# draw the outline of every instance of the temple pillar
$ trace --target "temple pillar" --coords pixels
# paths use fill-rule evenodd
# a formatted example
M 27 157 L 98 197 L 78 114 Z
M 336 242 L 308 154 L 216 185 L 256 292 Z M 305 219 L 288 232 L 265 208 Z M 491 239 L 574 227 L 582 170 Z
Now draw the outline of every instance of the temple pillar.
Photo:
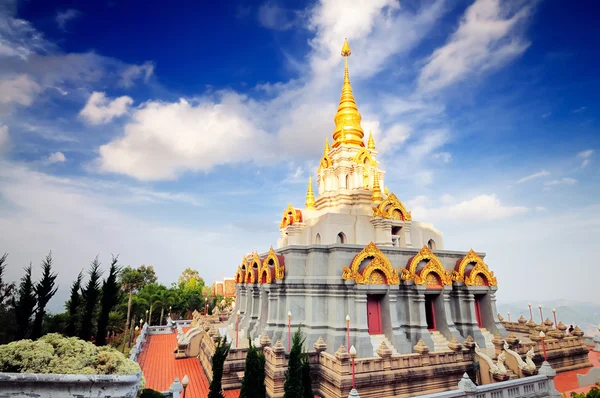
M 375 234 L 375 244 L 382 246 L 394 246 L 391 238 L 391 226 L 390 221 L 382 218 L 374 218 L 369 222 L 373 225 Z
M 368 333 L 367 308 L 367 291 L 357 291 L 355 294 L 354 303 L 355 319 L 354 323 L 355 327 L 351 329 L 351 345 L 355 345 L 358 357 L 373 357 L 373 348 L 370 337 Z M 343 344 L 346 345 L 344 338 Z
M 398 315 L 401 304 L 398 299 L 398 286 L 392 285 L 388 293 L 390 312 L 390 318 L 392 338 L 390 340 L 396 349 L 398 353 L 408 353 L 412 352 L 412 346 L 409 340 L 407 339 L 403 329 Z
M 461 342 L 461 335 L 458 330 L 454 322 L 454 318 L 452 312 L 451 299 L 450 294 L 452 291 L 452 286 L 444 286 L 442 293 L 443 306 L 444 310 L 446 325 L 446 329 L 443 333 L 446 338 L 449 342 L 454 336 Z
M 489 294 L 490 304 L 490 308 L 495 329 L 490 331 L 492 334 L 499 333 L 501 336 L 506 337 L 509 335 L 502 323 L 498 318 L 496 303 L 496 298 L 495 293 L 498 289 L 497 286 L 489 286 L 490 291 Z
M 454 282 L 451 296 L 454 302 L 455 313 L 454 322 L 457 329 L 464 339 L 471 335 L 481 348 L 486 346 L 485 339 L 478 325 L 475 310 L 475 299 L 474 295 L 466 289 L 463 283 L 459 282 Z
M 405 247 L 409 248 L 413 247 L 411 237 L 411 233 L 410 229 L 411 225 L 411 221 L 404 221 L 404 224 L 402 228 L 402 232 L 404 233 L 404 239 Z
M 409 321 L 407 326 L 409 334 L 410 343 L 412 348 L 418 343 L 419 339 L 423 339 L 424 342 L 432 351 L 434 347 L 434 343 L 427 328 L 425 301 L 425 287 L 413 285 L 409 287 L 407 296 L 409 311 Z

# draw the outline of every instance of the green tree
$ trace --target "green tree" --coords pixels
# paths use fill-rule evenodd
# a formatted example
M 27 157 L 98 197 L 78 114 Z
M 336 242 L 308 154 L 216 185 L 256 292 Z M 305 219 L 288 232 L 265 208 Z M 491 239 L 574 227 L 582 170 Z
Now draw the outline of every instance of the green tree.
M 164 312 L 167 307 L 175 303 L 175 296 L 174 292 L 170 290 L 165 289 L 160 291 L 156 296 L 157 300 L 155 303 L 159 305 L 161 309 L 161 313 L 159 323 L 161 327 L 164 319 Z
M 188 267 L 181 273 L 178 279 L 178 285 L 186 285 L 192 283 L 194 284 L 199 283 L 203 285 L 205 284 L 203 278 L 200 277 L 199 272 L 198 270 L 192 269 Z
M 67 336 L 76 336 L 78 333 L 80 325 L 80 315 L 81 295 L 80 293 L 83 276 L 83 271 L 80 271 L 76 279 L 73 283 L 71 287 L 70 297 L 65 306 L 67 310 L 68 320 L 65 332 Z
M 52 267 L 53 261 L 51 252 L 50 251 L 43 261 L 42 266 L 42 276 L 39 282 L 34 287 L 37 300 L 37 308 L 33 324 L 32 339 L 36 339 L 40 337 L 42 333 L 42 326 L 45 315 L 45 309 L 50 299 L 54 296 L 58 289 L 55 282 L 58 274 L 52 272 Z
M 302 362 L 302 381 L 304 392 L 304 398 L 314 398 L 314 393 L 312 389 L 312 381 L 310 371 L 310 364 L 308 355 L 304 352 Z
M 592 387 L 588 393 L 578 393 L 572 392 L 569 397 L 576 398 L 600 398 L 600 390 L 596 387 Z
M 291 351 L 289 356 L 288 365 L 288 369 L 285 374 L 286 378 L 284 385 L 284 398 L 295 398 L 304 397 L 305 395 L 303 379 L 303 362 L 305 355 L 302 351 L 304 340 L 301 336 L 300 327 L 293 335 Z
M 100 269 L 100 263 L 97 256 L 92 262 L 88 271 L 89 277 L 88 281 L 82 293 L 83 304 L 84 306 L 81 322 L 80 339 L 88 341 L 90 340 L 93 332 L 93 327 L 99 296 L 100 298 L 100 278 L 102 273 Z
M 239 398 L 262 398 L 266 397 L 266 390 L 264 382 L 265 376 L 265 357 L 262 351 L 258 351 L 252 343 L 251 339 L 249 337 L 249 347 L 246 358 L 244 376 L 242 382 Z
M 25 268 L 25 274 L 21 279 L 18 292 L 18 299 L 14 303 L 16 322 L 19 336 L 23 338 L 29 338 L 31 331 L 31 318 L 34 312 L 36 301 L 34 286 L 32 280 L 32 264 Z
M 143 265 L 141 265 L 138 269 L 138 270 L 142 276 L 143 280 L 141 287 L 142 287 L 148 284 L 156 283 L 157 281 L 157 277 L 155 273 L 155 271 L 152 265 L 147 266 Z
M 15 324 L 14 320 L 15 316 L 13 303 L 14 283 L 7 283 L 4 279 L 4 273 L 7 265 L 6 261 L 8 256 L 7 252 L 0 257 L 0 326 L 0 345 L 5 344 L 11 341 L 15 333 Z
M 69 317 L 67 312 L 56 314 L 46 314 L 43 324 L 42 335 L 45 335 L 49 333 L 58 333 L 63 334 L 66 329 L 68 323 Z
M 129 297 L 128 296 L 127 313 L 125 330 L 129 330 L 130 323 L 131 319 L 131 310 L 133 295 L 134 291 L 141 288 L 145 283 L 144 275 L 138 270 L 128 266 L 122 269 L 120 277 L 122 288 L 128 293 Z
M 118 279 L 120 268 L 118 265 L 118 256 L 113 256 L 111 262 L 108 275 L 103 282 L 102 291 L 101 308 L 98 320 L 98 324 L 96 340 L 97 345 L 101 346 L 106 344 L 106 337 L 110 314 L 119 302 L 120 289 L 121 289 Z
M 209 389 L 208 398 L 224 398 L 222 391 L 222 378 L 224 367 L 224 363 L 229 353 L 230 345 L 227 341 L 227 337 L 223 335 L 222 339 L 219 339 L 216 346 L 215 353 L 213 354 L 212 363 L 213 378 L 210 384 Z

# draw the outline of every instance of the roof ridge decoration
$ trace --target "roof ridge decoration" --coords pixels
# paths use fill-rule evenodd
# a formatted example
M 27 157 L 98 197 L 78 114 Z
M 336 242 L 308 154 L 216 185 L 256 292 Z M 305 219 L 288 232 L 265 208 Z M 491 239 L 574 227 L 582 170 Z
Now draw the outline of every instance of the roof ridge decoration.
M 394 193 L 390 193 L 378 206 L 374 208 L 373 212 L 373 216 L 377 217 L 381 217 L 394 220 L 412 221 L 412 216 L 410 211 L 407 211 L 405 207 L 401 201 L 396 197 Z
M 236 273 L 236 283 L 245 283 L 247 271 L 248 269 L 248 262 L 246 256 L 243 256 L 242 261 L 242 262 L 239 267 L 238 265 L 238 270 Z
M 257 282 L 257 278 L 262 265 L 262 263 L 259 257 L 257 252 L 253 252 L 252 255 L 252 261 L 248 262 L 247 260 L 247 265 L 251 265 L 251 267 L 247 267 L 246 276 L 246 283 L 250 283 L 253 284 Z M 253 266 L 256 264 L 256 267 Z
M 361 148 L 358 153 L 354 156 L 353 161 L 358 164 L 361 165 L 365 164 L 367 158 L 372 166 L 376 166 L 377 164 L 373 157 L 372 157 L 371 153 L 364 148 Z
M 488 266 L 484 262 L 474 250 L 470 249 L 466 256 L 459 260 L 457 262 L 455 269 L 452 273 L 453 280 L 464 283 L 469 286 L 481 286 L 484 281 L 483 285 L 493 286 L 497 286 L 497 280 L 493 272 L 489 270 Z M 466 276 L 466 267 L 474 262 L 475 265 L 469 272 Z M 482 276 L 485 280 L 481 280 Z
M 287 208 L 283 213 L 282 220 L 280 224 L 280 229 L 282 229 L 297 222 L 303 222 L 302 213 L 300 210 L 294 208 L 292 204 L 290 203 Z
M 438 257 L 425 245 L 419 252 L 418 254 L 412 257 L 409 261 L 407 268 L 401 269 L 401 279 L 407 281 L 413 281 L 417 285 L 428 285 L 428 275 L 432 273 L 437 274 L 441 285 L 452 285 L 452 280 L 450 277 L 450 272 L 447 272 Z M 427 261 L 427 265 L 418 272 L 417 273 L 417 268 L 420 262 Z
M 349 268 L 347 267 L 342 267 L 342 279 L 347 280 L 355 280 L 357 284 L 380 284 L 399 285 L 398 269 L 393 268 L 389 259 L 377 247 L 372 241 L 364 249 L 355 256 Z M 368 258 L 372 258 L 371 262 L 367 265 L 361 273 L 359 268 L 363 261 Z
M 285 275 L 285 268 L 284 264 L 280 264 L 279 259 L 272 246 L 271 246 L 267 255 L 263 261 L 262 269 L 260 274 L 261 276 L 260 280 L 262 280 L 262 276 L 263 272 L 267 272 L 268 276 L 267 277 L 267 283 L 271 283 L 273 275 L 271 271 L 271 267 L 269 267 L 269 261 L 273 260 L 274 268 L 274 274 L 276 280 L 283 280 Z

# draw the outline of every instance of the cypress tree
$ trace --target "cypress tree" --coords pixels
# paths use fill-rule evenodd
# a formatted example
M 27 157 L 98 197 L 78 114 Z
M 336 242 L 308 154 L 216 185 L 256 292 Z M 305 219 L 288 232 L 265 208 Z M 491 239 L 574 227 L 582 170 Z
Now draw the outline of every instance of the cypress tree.
M 252 343 L 251 339 L 249 337 L 249 347 L 246 358 L 244 376 L 239 397 L 242 398 L 266 398 L 266 389 L 264 384 L 265 372 L 265 357 L 262 351 L 258 351 Z
M 68 302 L 66 304 L 68 315 L 68 321 L 65 332 L 67 336 L 75 336 L 78 334 L 79 326 L 81 298 L 80 290 L 83 277 L 83 271 L 80 271 L 76 279 L 73 283 L 71 287 L 70 297 Z
M 101 276 L 100 263 L 97 256 L 90 265 L 89 274 L 89 279 L 82 293 L 84 308 L 79 337 L 84 340 L 88 341 L 91 339 L 95 312 L 100 294 L 100 278 Z
M 103 281 L 102 291 L 101 308 L 98 322 L 97 335 L 96 339 L 97 345 L 101 346 L 106 344 L 106 336 L 109 320 L 109 315 L 118 303 L 119 300 L 120 286 L 118 279 L 120 268 L 117 264 L 119 258 L 113 256 L 107 278 Z
M 218 340 L 215 352 L 212 359 L 212 364 L 213 378 L 210 384 L 209 389 L 208 398 L 224 398 L 222 391 L 222 379 L 224 363 L 227 357 L 231 345 L 227 341 L 227 337 L 223 335 L 223 338 Z
M 3 278 L 6 265 L 7 253 L 6 253 L 0 257 L 0 326 L 0 345 L 10 342 L 15 334 L 14 310 L 13 301 L 14 283 L 7 283 Z
M 308 355 L 304 352 L 302 362 L 302 381 L 304 392 L 304 398 L 314 398 L 314 394 L 312 388 L 312 381 L 310 371 L 310 365 Z
M 29 338 L 31 331 L 31 318 L 34 312 L 36 300 L 31 274 L 32 274 L 32 264 L 25 268 L 25 274 L 21 279 L 18 292 L 18 300 L 12 304 L 15 308 L 15 316 L 18 329 L 17 331 L 18 337 Z
M 293 335 L 291 350 L 288 361 L 288 369 L 285 374 L 286 378 L 284 385 L 284 398 L 295 398 L 304 397 L 303 372 L 303 358 L 302 347 L 304 343 L 304 338 L 302 340 L 300 328 Z
M 37 308 L 33 325 L 32 335 L 31 338 L 34 339 L 41 337 L 42 331 L 42 324 L 44 320 L 46 306 L 50 300 L 55 294 L 58 288 L 55 283 L 57 274 L 52 272 L 52 265 L 53 261 L 51 251 L 42 262 L 42 276 L 39 282 L 35 285 L 34 289 L 37 300 Z

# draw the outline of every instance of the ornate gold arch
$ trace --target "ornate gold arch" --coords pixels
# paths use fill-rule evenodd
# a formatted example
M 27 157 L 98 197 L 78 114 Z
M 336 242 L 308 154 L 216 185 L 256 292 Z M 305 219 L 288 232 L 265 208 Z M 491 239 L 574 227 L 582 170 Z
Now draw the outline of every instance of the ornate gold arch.
M 489 271 L 488 267 L 478 255 L 471 249 L 467 255 L 458 263 L 452 275 L 453 280 L 460 282 L 464 282 L 467 285 L 473 286 L 482 285 L 481 281 L 477 277 L 478 275 L 483 276 L 489 286 L 497 286 L 497 280 L 493 272 Z M 469 276 L 465 275 L 466 267 L 470 264 L 476 264 L 469 273 Z
M 249 284 L 253 284 L 256 283 L 256 274 L 251 267 L 246 273 L 245 283 Z
M 374 208 L 373 215 L 377 217 L 381 217 L 389 219 L 411 221 L 412 217 L 411 212 L 407 211 L 405 207 L 401 201 L 396 197 L 394 193 L 390 193 L 378 206 Z
M 333 165 L 333 163 L 331 159 L 328 155 L 324 155 L 320 162 L 319 169 L 318 167 L 318 172 L 319 172 L 324 169 L 326 169 Z
M 283 280 L 285 273 L 285 266 L 282 264 L 280 264 L 277 254 L 274 251 L 273 247 L 271 246 L 267 255 L 263 262 L 263 269 L 269 269 L 269 261 L 272 260 L 275 266 L 275 280 Z
M 365 163 L 365 159 L 369 160 L 369 161 L 372 166 L 376 166 L 376 162 L 368 151 L 364 148 L 362 148 L 355 156 L 353 160 L 356 163 L 362 165 Z
M 395 285 L 399 284 L 398 270 L 393 268 L 389 260 L 376 246 L 372 241 L 359 253 L 355 256 L 351 264 L 350 268 L 346 267 L 342 267 L 342 278 L 346 280 L 354 280 L 359 284 L 386 284 Z M 371 262 L 366 266 L 362 273 L 359 272 L 359 268 L 362 262 L 368 258 L 373 258 Z M 383 273 L 384 278 L 374 277 Z
M 259 273 L 258 278 L 259 283 L 263 283 L 263 274 L 267 273 L 266 274 L 266 279 L 265 284 L 270 284 L 272 281 L 272 276 L 270 267 L 265 263 L 262 268 L 261 268 Z
M 292 205 L 293 204 L 289 204 L 287 209 L 283 212 L 282 220 L 280 224 L 280 229 L 282 229 L 294 223 L 295 222 L 302 222 L 302 212 L 299 210 L 295 209 Z
M 236 271 L 235 279 L 236 283 L 244 283 L 245 281 L 244 275 L 244 271 L 242 271 L 241 266 L 238 266 L 237 273 Z
M 402 280 L 413 280 L 418 285 L 427 285 L 428 274 L 433 273 L 437 275 L 443 285 L 451 285 L 452 281 L 448 273 L 439 259 L 427 246 L 423 246 L 419 253 L 412 258 L 407 268 L 401 269 L 401 276 Z M 427 261 L 426 266 L 417 273 L 417 265 L 423 261 Z

